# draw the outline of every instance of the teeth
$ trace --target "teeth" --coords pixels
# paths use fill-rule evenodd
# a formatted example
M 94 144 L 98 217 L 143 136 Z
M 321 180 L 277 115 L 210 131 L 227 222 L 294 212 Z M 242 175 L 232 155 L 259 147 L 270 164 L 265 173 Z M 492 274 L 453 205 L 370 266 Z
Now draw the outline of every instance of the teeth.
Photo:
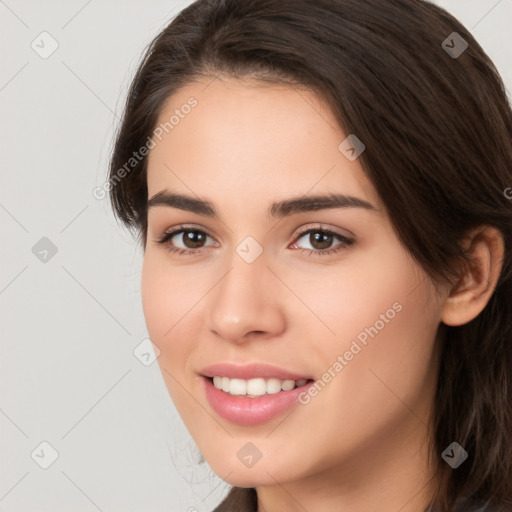
M 248 381 L 241 379 L 230 379 L 229 393 L 233 395 L 246 395 L 247 393 L 247 387 Z
M 267 394 L 274 394 L 283 391 L 293 390 L 296 387 L 303 386 L 307 381 L 305 378 L 297 381 L 291 380 L 282 380 L 275 378 L 263 379 L 265 378 L 255 378 L 247 380 L 243 379 L 214 376 L 213 383 L 216 388 L 232 395 L 254 397 L 258 397 Z
M 247 381 L 246 392 L 249 395 L 260 396 L 265 394 L 267 390 L 266 380 L 262 378 L 255 378 Z
M 282 383 L 283 381 L 280 380 L 275 378 L 271 378 L 266 381 L 267 389 L 267 393 L 269 394 L 273 394 L 277 393 L 281 391 Z

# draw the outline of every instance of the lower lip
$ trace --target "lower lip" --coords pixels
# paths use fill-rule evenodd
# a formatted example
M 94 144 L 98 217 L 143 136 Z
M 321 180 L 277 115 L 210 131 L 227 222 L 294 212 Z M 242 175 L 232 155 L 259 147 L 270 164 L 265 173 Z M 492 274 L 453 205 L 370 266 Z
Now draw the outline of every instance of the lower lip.
M 260 397 L 253 398 L 241 396 L 233 396 L 215 387 L 210 379 L 206 377 L 202 377 L 204 382 L 206 395 L 207 399 L 211 406 L 218 415 L 231 422 L 243 425 L 254 425 L 263 423 L 272 420 L 280 415 L 297 403 L 299 395 L 307 389 L 314 382 L 311 381 L 302 386 L 294 388 L 294 389 L 273 394 L 266 394 Z

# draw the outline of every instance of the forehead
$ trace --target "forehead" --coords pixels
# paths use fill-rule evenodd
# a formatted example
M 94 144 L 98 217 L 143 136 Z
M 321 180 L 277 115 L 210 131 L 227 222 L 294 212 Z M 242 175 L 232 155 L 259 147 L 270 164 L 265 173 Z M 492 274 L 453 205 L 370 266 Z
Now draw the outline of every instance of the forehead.
M 231 201 L 235 200 L 233 191 L 243 204 L 260 198 L 269 198 L 270 192 L 279 197 L 308 193 L 337 192 L 356 195 L 375 204 L 379 202 L 376 192 L 364 173 L 358 161 L 349 161 L 338 148 L 347 135 L 343 133 L 331 111 L 314 92 L 289 86 L 264 84 L 232 79 L 204 79 L 181 88 L 167 100 L 157 122 L 159 137 L 153 139 L 156 144 L 148 154 L 148 197 L 164 189 L 168 189 L 210 197 L 215 194 L 222 198 L 229 192 Z

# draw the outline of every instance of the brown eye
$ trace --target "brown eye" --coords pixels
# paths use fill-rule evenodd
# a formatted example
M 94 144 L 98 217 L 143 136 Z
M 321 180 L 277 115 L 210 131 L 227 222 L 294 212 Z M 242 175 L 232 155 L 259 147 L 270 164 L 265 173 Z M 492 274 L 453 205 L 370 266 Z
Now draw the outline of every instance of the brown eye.
M 181 254 L 187 253 L 188 254 L 200 252 L 204 247 L 208 247 L 205 244 L 208 238 L 212 238 L 202 230 L 190 228 L 180 227 L 180 228 L 164 234 L 160 239 L 156 241 L 157 243 L 165 246 L 171 252 L 175 252 Z
M 187 231 L 185 230 L 180 232 L 172 238 L 176 238 L 179 240 L 181 235 L 181 240 L 185 247 L 193 249 L 201 247 L 205 241 L 207 236 L 205 233 L 198 231 L 193 230 Z
M 330 248 L 333 241 L 334 237 L 333 235 L 321 232 L 310 232 L 309 237 L 309 241 L 312 246 L 316 249 L 322 250 Z
M 293 245 L 310 253 L 319 255 L 329 253 L 333 253 L 343 248 L 343 247 L 351 245 L 354 241 L 342 235 L 330 230 L 322 229 L 316 228 L 318 229 L 310 229 L 301 233 Z M 298 242 L 304 238 L 310 247 L 305 247 Z M 337 238 L 340 242 L 337 247 L 331 247 Z

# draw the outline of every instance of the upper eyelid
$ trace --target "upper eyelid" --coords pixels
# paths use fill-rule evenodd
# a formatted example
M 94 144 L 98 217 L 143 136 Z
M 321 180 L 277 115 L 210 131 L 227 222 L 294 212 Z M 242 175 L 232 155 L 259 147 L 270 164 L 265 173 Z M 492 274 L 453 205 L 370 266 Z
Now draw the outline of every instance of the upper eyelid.
M 339 233 L 337 229 L 329 227 L 321 226 L 312 226 L 314 227 L 309 227 L 301 228 L 297 231 L 295 237 L 300 236 L 302 236 L 307 233 L 313 231 L 321 231 L 330 233 L 343 238 L 350 238 L 351 235 L 345 235 L 341 233 Z

